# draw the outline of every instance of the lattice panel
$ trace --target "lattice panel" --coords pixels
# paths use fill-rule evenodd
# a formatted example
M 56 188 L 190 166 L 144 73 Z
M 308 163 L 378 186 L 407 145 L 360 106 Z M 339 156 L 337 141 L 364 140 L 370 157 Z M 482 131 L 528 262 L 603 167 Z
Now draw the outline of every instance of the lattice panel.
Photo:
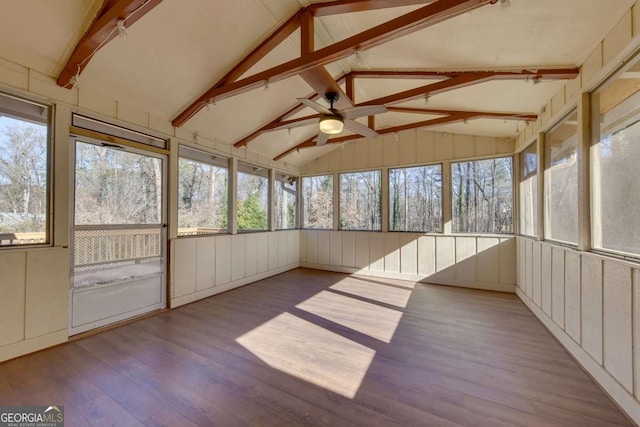
M 92 230 L 75 230 L 74 235 L 74 266 L 80 266 L 111 263 L 130 260 L 158 257 L 162 256 L 161 229 L 126 229 L 116 230 L 112 229 Z

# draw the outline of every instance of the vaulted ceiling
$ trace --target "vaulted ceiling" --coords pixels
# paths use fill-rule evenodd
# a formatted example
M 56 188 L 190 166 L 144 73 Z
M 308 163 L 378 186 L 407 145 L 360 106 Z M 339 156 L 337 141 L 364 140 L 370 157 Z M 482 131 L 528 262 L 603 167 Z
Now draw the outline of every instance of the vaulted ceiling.
M 330 3 L 356 5 L 373 10 L 344 13 L 315 4 L 327 2 L 296 0 L 157 0 L 145 1 L 101 0 L 32 0 L 4 3 L 0 21 L 0 57 L 56 78 L 63 72 L 82 36 L 97 16 L 127 3 L 148 8 L 127 21 L 127 39 L 113 36 L 82 65 L 79 86 L 160 116 L 226 144 L 248 145 L 248 149 L 272 158 L 284 156 L 286 161 L 299 166 L 333 149 L 337 144 L 315 147 L 316 122 L 294 128 L 284 125 L 278 130 L 263 131 L 276 119 L 289 120 L 317 114 L 309 108 L 299 108 L 286 117 L 280 117 L 298 105 L 297 98 L 308 97 L 327 84 L 326 77 L 340 78 L 340 88 L 357 105 L 381 99 L 391 111 L 375 116 L 375 120 L 359 119 L 382 133 L 399 131 L 416 123 L 437 131 L 514 138 L 526 119 L 535 114 L 563 84 L 550 70 L 570 70 L 580 64 L 634 0 L 510 0 L 507 8 L 502 0 L 457 1 L 453 0 L 420 1 L 340 0 Z M 445 8 L 466 7 L 463 14 L 453 13 L 440 21 L 371 47 L 364 42 L 350 47 L 337 58 L 321 59 L 326 72 L 316 70 L 310 75 L 268 73 L 268 86 L 259 78 L 249 91 L 215 90 L 222 78 L 295 14 L 307 9 L 314 25 L 297 25 L 265 57 L 232 80 L 249 81 L 252 76 L 347 40 L 373 27 L 439 3 Z M 445 91 L 430 91 L 445 81 L 490 70 L 494 74 L 468 84 L 453 85 Z M 391 96 L 403 92 L 413 95 L 404 98 Z M 341 140 L 356 138 L 345 131 Z M 309 73 L 310 66 L 306 61 L 302 71 Z M 310 30 L 314 35 L 311 42 L 305 35 Z M 226 91 L 226 96 L 205 96 Z M 572 77 L 571 73 L 560 73 L 562 78 Z

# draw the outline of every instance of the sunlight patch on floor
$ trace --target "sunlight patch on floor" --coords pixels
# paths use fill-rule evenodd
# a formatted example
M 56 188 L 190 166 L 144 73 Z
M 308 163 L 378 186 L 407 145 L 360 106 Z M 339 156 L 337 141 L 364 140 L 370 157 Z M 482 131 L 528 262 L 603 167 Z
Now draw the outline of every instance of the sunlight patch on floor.
M 297 305 L 296 308 L 303 310 L 387 343 L 390 342 L 402 317 L 402 311 L 395 310 L 328 291 L 322 291 Z
M 406 308 L 412 292 L 412 290 L 395 288 L 395 287 L 374 283 L 368 281 L 353 278 L 349 278 L 340 281 L 329 288 L 353 295 L 358 296 L 372 300 L 401 308 Z
M 375 356 L 375 351 L 289 313 L 282 313 L 236 339 L 238 343 L 271 367 L 346 397 L 354 398 Z

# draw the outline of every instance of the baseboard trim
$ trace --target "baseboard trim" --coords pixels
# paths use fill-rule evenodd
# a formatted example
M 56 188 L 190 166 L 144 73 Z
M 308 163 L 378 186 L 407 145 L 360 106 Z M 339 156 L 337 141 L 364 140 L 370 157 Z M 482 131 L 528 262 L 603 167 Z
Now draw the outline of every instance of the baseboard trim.
M 340 266 L 306 263 L 301 263 L 300 267 L 313 269 L 354 274 L 373 277 L 387 278 L 442 285 L 503 292 L 511 293 L 515 292 L 515 284 L 504 284 L 485 282 L 460 280 L 453 278 L 438 278 L 431 276 L 417 275 L 379 271 Z
M 561 344 L 573 357 L 578 363 L 598 384 L 603 390 L 636 425 L 640 425 L 640 402 L 630 393 L 602 366 L 594 359 L 562 329 L 539 307 L 520 289 L 516 287 L 516 294 L 530 310 L 554 336 Z
M 2 362 L 22 356 L 64 343 L 68 341 L 68 331 L 66 328 L 61 330 L 56 331 L 40 336 L 4 345 L 5 346 L 0 347 L 0 362 Z
M 294 263 L 281 267 L 251 276 L 247 277 L 220 285 L 216 285 L 211 288 L 206 289 L 193 293 L 177 297 L 171 300 L 171 309 L 203 299 L 232 289 L 277 275 L 296 268 L 300 267 L 300 263 Z

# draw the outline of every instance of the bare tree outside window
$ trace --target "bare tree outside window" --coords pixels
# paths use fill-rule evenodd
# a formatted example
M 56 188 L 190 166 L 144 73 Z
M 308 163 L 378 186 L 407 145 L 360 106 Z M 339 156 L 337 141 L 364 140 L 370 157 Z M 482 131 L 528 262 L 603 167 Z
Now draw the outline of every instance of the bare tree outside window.
M 178 236 L 189 235 L 196 235 L 216 233 L 227 231 L 228 227 L 228 168 L 199 161 L 181 157 L 178 166 Z
M 45 243 L 49 240 L 47 234 L 48 199 L 49 195 L 48 184 L 48 131 L 49 107 L 9 96 L 0 94 L 0 245 Z
M 390 231 L 436 232 L 442 230 L 442 169 L 441 165 L 393 169 L 389 169 L 389 212 L 390 220 L 389 227 Z
M 366 172 L 360 172 L 340 174 L 340 229 L 345 230 L 381 230 L 381 171 L 368 171 Z
M 276 174 L 274 190 L 274 217 L 276 229 L 292 229 L 296 228 L 297 224 L 296 212 L 297 208 L 297 182 L 295 178 L 280 174 Z
M 161 222 L 162 192 L 162 161 L 156 158 L 87 143 L 77 142 L 76 150 L 75 225 L 157 224 Z
M 314 229 L 333 229 L 333 175 L 302 177 L 302 204 L 303 228 Z
M 513 233 L 513 184 L 512 157 L 494 159 L 452 163 L 452 228 L 454 232 L 475 233 Z

